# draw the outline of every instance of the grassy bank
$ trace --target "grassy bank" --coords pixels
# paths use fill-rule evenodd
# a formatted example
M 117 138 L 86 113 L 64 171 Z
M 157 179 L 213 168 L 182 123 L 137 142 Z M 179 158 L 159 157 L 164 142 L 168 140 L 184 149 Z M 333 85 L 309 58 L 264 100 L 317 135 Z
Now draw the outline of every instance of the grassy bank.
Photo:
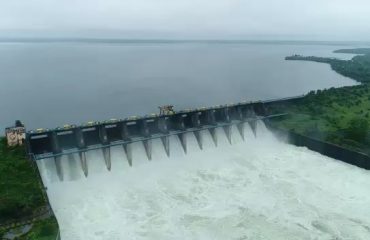
M 296 55 L 285 58 L 288 60 L 299 60 L 320 62 L 330 64 L 333 70 L 343 75 L 351 78 L 361 83 L 361 85 L 349 87 L 335 88 L 310 92 L 302 101 L 294 104 L 273 106 L 272 111 L 283 111 L 291 114 L 284 119 L 272 122 L 279 127 L 291 130 L 301 134 L 321 139 L 354 150 L 370 154 L 370 136 L 369 132 L 370 120 L 370 49 L 344 49 L 335 51 L 341 53 L 364 54 L 355 57 L 351 60 L 340 60 L 331 58 L 313 57 L 307 57 Z
M 367 85 L 359 85 L 361 86 L 339 88 L 320 91 L 310 93 L 300 102 L 296 104 L 275 106 L 272 111 L 289 113 L 289 116 L 281 120 L 272 122 L 281 128 L 292 130 L 297 133 L 316 138 L 349 148 L 358 151 L 370 154 L 369 144 L 370 144 L 369 134 L 370 118 L 370 87 Z
M 8 220 L 21 219 L 34 213 L 38 209 L 45 206 L 46 202 L 42 193 L 36 172 L 29 160 L 25 158 L 25 150 L 21 147 L 8 148 L 6 144 L 5 138 L 1 138 L 0 141 L 0 199 L 0 224 Z
M 30 231 L 20 239 L 43 239 L 42 236 L 49 237 L 44 239 L 54 239 L 58 230 L 56 219 L 47 212 L 48 207 L 47 200 L 42 191 L 42 185 L 39 178 L 38 173 L 31 161 L 26 158 L 24 147 L 7 147 L 5 138 L 0 138 L 0 227 L 0 240 L 9 230 L 5 230 L 9 225 L 13 226 L 17 223 L 32 222 Z

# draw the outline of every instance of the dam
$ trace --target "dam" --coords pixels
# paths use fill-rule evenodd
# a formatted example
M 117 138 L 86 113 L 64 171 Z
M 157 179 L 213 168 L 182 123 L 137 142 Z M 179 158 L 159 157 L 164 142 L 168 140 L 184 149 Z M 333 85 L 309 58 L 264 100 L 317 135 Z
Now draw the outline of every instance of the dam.
M 256 136 L 256 123 L 259 119 L 265 121 L 271 118 L 280 117 L 284 116 L 284 113 L 275 114 L 271 114 L 268 109 L 270 104 L 284 103 L 298 101 L 303 97 L 301 96 L 288 98 L 254 102 L 248 102 L 218 106 L 210 108 L 204 108 L 174 112 L 167 114 L 154 114 L 143 117 L 131 117 L 124 119 L 113 119 L 108 121 L 98 122 L 90 122 L 86 124 L 78 126 L 74 125 L 67 125 L 61 128 L 31 131 L 27 132 L 26 137 L 26 145 L 28 154 L 32 160 L 37 160 L 47 158 L 53 158 L 56 166 L 59 177 L 62 181 L 63 175 L 61 166 L 62 156 L 67 155 L 72 160 L 77 153 L 81 167 L 86 177 L 88 174 L 88 161 L 86 157 L 86 152 L 101 149 L 107 170 L 111 170 L 111 147 L 118 146 L 122 146 L 130 166 L 133 164 L 133 159 L 131 145 L 136 142 L 142 142 L 148 160 L 152 160 L 152 143 L 153 139 L 161 139 L 163 146 L 168 157 L 170 156 L 170 143 L 169 138 L 174 135 L 178 137 L 184 152 L 187 153 L 187 133 L 193 133 L 196 138 L 199 148 L 203 149 L 203 141 L 200 131 L 204 130 L 208 130 L 212 137 L 213 142 L 217 146 L 217 139 L 216 128 L 222 128 L 226 135 L 229 143 L 231 144 L 232 126 L 237 126 L 237 131 L 244 140 L 244 132 L 245 124 L 248 124 Z

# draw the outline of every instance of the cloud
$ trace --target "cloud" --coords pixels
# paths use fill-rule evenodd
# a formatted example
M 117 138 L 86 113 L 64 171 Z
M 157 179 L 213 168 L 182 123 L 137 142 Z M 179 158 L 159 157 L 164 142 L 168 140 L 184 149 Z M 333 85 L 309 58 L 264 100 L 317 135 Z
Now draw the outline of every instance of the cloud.
M 140 36 L 159 35 L 194 37 L 232 37 L 265 36 L 314 36 L 370 39 L 370 32 L 368 31 L 370 19 L 370 2 L 366 0 L 219 0 L 62 0 L 0 0 L 0 31 L 7 32 L 16 30 L 21 31 L 68 32 L 72 33 L 83 32 L 102 32 L 106 31 L 132 34 Z

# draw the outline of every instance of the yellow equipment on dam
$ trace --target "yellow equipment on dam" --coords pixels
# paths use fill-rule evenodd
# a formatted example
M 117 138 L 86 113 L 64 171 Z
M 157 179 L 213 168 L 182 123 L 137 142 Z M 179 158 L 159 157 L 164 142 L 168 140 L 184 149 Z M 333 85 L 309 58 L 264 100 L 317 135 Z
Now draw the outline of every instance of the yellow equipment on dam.
M 161 139 L 167 156 L 170 156 L 170 144 L 169 137 L 174 135 L 178 136 L 184 152 L 187 153 L 187 148 L 186 133 L 193 132 L 201 150 L 203 147 L 200 131 L 205 130 L 209 131 L 216 146 L 217 146 L 217 137 L 215 132 L 216 128 L 223 128 L 228 140 L 231 145 L 231 127 L 235 124 L 241 136 L 244 140 L 244 123 L 249 124 L 255 135 L 256 133 L 256 122 L 259 120 L 264 120 L 285 115 L 284 113 L 276 114 L 271 114 L 268 109 L 269 104 L 273 104 L 296 101 L 303 97 L 296 97 L 273 100 L 253 102 L 244 102 L 236 104 L 223 105 L 214 107 L 180 111 L 175 112 L 172 105 L 160 107 L 160 114 L 154 114 L 142 117 L 131 117 L 124 119 L 112 119 L 107 121 L 97 122 L 91 122 L 81 125 L 67 125 L 53 129 L 40 129 L 32 131 L 28 131 L 26 135 L 26 147 L 29 157 L 34 160 L 49 158 L 54 159 L 57 169 L 59 177 L 63 179 L 62 173 L 60 169 L 61 160 L 63 155 L 68 155 L 73 159 L 73 154 L 77 153 L 79 157 L 85 176 L 88 176 L 88 162 L 86 158 L 86 152 L 91 150 L 102 149 L 103 154 L 107 169 L 111 170 L 111 158 L 110 147 L 120 145 L 122 146 L 127 157 L 129 165 L 132 166 L 133 157 L 130 145 L 136 142 L 142 142 L 146 155 L 149 160 L 152 158 L 152 139 Z

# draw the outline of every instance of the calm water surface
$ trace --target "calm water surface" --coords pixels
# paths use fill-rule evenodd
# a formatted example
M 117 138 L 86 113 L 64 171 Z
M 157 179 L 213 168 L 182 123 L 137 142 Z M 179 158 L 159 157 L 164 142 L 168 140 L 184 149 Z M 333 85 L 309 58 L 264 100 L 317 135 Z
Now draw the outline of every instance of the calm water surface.
M 353 80 L 343 77 L 331 70 L 329 65 L 309 62 L 284 61 L 284 57 L 293 54 L 339 57 L 349 59 L 352 55 L 336 54 L 331 52 L 342 47 L 326 45 L 286 45 L 239 43 L 230 44 L 182 43 L 173 44 L 136 43 L 109 44 L 101 43 L 0 43 L 0 50 L 0 128 L 11 125 L 15 119 L 23 120 L 28 128 L 53 127 L 67 123 L 79 123 L 91 120 L 101 120 L 113 118 L 122 118 L 132 115 L 140 115 L 156 112 L 159 105 L 172 104 L 178 109 L 209 106 L 246 100 L 255 100 L 275 98 L 304 94 L 311 90 L 356 84 Z

